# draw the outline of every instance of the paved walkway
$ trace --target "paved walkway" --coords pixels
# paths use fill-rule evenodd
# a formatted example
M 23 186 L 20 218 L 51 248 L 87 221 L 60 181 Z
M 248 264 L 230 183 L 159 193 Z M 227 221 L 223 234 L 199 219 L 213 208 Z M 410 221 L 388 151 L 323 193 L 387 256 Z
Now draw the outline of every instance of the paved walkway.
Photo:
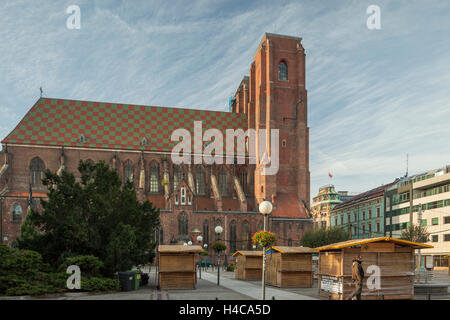
M 220 282 L 220 286 L 250 297 L 254 299 L 261 299 L 261 287 L 247 281 L 236 280 L 227 277 L 223 277 Z M 276 300 L 319 300 L 315 298 L 279 289 L 267 286 L 266 287 L 266 299 L 268 300 L 273 298 L 274 296 Z M 217 283 L 217 275 L 209 272 L 202 272 L 202 279 L 212 282 Z

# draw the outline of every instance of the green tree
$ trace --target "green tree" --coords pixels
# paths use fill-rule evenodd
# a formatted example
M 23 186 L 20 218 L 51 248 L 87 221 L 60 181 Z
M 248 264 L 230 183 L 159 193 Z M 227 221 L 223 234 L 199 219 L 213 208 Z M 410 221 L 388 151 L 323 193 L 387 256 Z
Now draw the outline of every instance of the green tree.
M 310 230 L 305 233 L 302 238 L 300 242 L 302 246 L 314 248 L 348 240 L 352 238 L 349 232 L 343 228 L 338 226 L 328 228 L 324 227 L 319 229 Z
M 141 265 L 152 261 L 156 244 L 152 236 L 159 225 L 159 209 L 155 208 L 149 201 L 139 202 L 131 182 L 122 185 L 116 170 L 112 170 L 102 161 L 95 164 L 85 161 L 80 161 L 78 169 L 81 177 L 77 180 L 73 174 L 65 171 L 58 175 L 47 170 L 42 183 L 48 188 L 48 200 L 41 200 L 43 212 L 31 211 L 29 218 L 35 228 L 41 231 L 38 235 L 33 233 L 33 237 L 23 236 L 18 241 L 21 248 L 36 250 L 41 253 L 45 261 L 57 266 L 64 262 L 66 258 L 81 255 L 92 255 L 99 258 L 104 264 L 103 271 L 104 275 L 110 275 L 117 271 L 122 271 L 134 265 Z
M 420 225 L 416 225 L 412 224 L 406 229 L 402 231 L 400 238 L 404 240 L 410 241 L 418 243 L 424 243 L 429 241 L 429 237 L 430 235 L 426 227 Z

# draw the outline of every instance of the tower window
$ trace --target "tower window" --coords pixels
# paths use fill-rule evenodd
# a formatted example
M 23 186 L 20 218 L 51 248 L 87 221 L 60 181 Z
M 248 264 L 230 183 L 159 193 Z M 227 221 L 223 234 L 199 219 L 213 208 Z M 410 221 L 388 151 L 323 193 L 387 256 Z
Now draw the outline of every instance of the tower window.
M 287 81 L 288 79 L 288 71 L 287 64 L 283 61 L 281 61 L 278 66 L 278 79 L 283 81 Z
M 286 146 L 286 141 L 284 138 L 282 141 L 282 147 L 285 148 Z
M 184 205 L 186 204 L 186 192 L 184 187 L 183 187 L 180 189 L 181 193 L 181 204 Z

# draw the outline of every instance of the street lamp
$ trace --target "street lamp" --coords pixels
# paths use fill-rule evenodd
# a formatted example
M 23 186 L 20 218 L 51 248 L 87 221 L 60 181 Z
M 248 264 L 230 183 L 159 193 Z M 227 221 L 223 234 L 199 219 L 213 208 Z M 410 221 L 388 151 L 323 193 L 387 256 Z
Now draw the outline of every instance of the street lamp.
M 189 241 L 188 244 L 189 246 L 192 245 L 192 241 Z
M 201 255 L 200 253 L 200 258 L 199 273 L 199 277 L 201 280 L 201 275 L 202 259 Z M 200 235 L 198 235 L 197 238 L 197 243 L 199 244 L 203 241 L 203 237 Z
M 267 215 L 269 215 L 272 211 L 273 207 L 270 201 L 264 201 L 260 203 L 259 208 L 260 213 L 263 215 L 264 219 L 264 233 L 266 230 L 266 221 Z M 266 247 L 263 247 L 263 260 L 262 281 L 262 300 L 265 300 L 265 279 L 266 259 Z
M 218 269 L 217 284 L 219 287 L 220 283 L 220 252 L 222 251 L 218 250 Z M 220 235 L 223 231 L 223 228 L 219 225 L 215 227 L 215 232 L 217 235 L 218 241 L 220 241 Z

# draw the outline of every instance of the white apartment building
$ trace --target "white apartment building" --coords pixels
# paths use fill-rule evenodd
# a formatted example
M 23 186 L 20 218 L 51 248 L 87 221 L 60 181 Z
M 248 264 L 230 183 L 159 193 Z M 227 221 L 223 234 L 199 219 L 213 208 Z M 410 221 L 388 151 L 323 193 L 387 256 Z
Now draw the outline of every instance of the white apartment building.
M 391 196 L 386 196 L 386 234 L 395 237 L 400 237 L 403 230 L 409 227 L 411 220 L 410 209 L 412 206 L 412 221 L 414 225 L 420 223 L 424 226 L 426 226 L 430 236 L 428 243 L 435 248 L 422 250 L 422 255 L 427 256 L 432 256 L 434 267 L 444 267 L 448 266 L 448 257 L 450 253 L 450 166 L 430 171 L 420 175 L 404 178 L 386 192 L 391 192 Z M 410 198 L 411 188 L 411 182 L 413 198 L 412 203 Z M 423 265 L 427 264 L 432 261 L 422 261 Z

